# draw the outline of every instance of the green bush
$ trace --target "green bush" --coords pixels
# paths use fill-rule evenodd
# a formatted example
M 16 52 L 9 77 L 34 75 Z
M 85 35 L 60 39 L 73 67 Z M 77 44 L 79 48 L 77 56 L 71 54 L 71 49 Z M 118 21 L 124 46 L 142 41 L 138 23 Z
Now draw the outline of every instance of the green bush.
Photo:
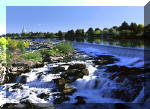
M 22 53 L 26 51 L 24 50 L 29 47 L 29 42 L 27 41 L 20 40 L 16 40 L 9 38 L 7 38 L 7 44 L 8 42 L 7 47 L 10 51 L 20 50 Z
M 71 43 L 61 43 L 57 45 L 55 46 L 57 47 L 54 47 L 55 50 L 61 52 L 59 53 L 68 54 L 74 51 L 74 48 L 73 48 Z
M 57 49 L 51 49 L 49 52 L 50 56 L 62 56 L 63 54 Z
M 21 55 L 22 58 L 34 61 L 42 62 L 42 56 L 40 52 L 29 52 Z
M 50 54 L 50 50 L 45 49 L 41 49 L 43 50 L 40 50 L 41 55 L 44 56 L 49 56 Z
M 120 33 L 121 36 L 130 36 L 132 33 L 132 31 L 130 30 L 122 30 Z

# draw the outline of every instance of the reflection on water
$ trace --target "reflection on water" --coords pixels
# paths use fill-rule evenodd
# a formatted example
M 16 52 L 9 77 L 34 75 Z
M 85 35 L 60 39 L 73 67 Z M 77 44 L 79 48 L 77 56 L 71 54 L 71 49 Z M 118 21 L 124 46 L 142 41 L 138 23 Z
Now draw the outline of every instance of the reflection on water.
M 122 40 L 101 40 L 98 42 L 96 38 L 94 41 L 94 43 L 95 43 L 103 45 L 112 45 L 117 46 L 130 47 L 134 47 L 135 48 L 136 47 L 140 48 L 144 48 L 144 40 L 124 40 L 126 39 Z M 150 46 L 149 45 L 149 47 L 150 47 Z
M 86 42 L 91 43 L 93 43 L 102 45 L 106 45 L 119 46 L 127 47 L 140 48 L 150 48 L 150 44 L 148 40 L 144 41 L 145 40 L 138 40 L 134 39 L 130 40 L 131 39 L 127 39 L 115 40 L 117 39 L 111 40 L 113 39 L 109 40 L 103 39 L 103 40 L 99 38 L 93 38 L 91 39 L 86 39 L 78 40 L 80 39 L 76 40 L 71 40 L 74 41 L 81 42 L 88 43 Z M 41 41 L 46 41 L 49 39 L 43 38 L 32 38 L 27 40 L 38 41 L 40 42 Z M 60 40 L 56 38 L 55 39 L 51 39 L 52 42 L 57 42 Z
M 86 42 L 93 43 L 102 45 L 106 45 L 119 46 L 126 47 L 141 48 L 145 48 L 143 47 L 147 48 L 150 48 L 150 45 L 149 41 L 139 40 L 133 39 L 131 40 L 127 39 L 115 40 L 117 39 L 112 40 L 108 40 L 104 39 L 102 40 L 98 38 L 96 39 L 89 40 L 88 38 L 88 40 L 84 40 L 85 44 Z

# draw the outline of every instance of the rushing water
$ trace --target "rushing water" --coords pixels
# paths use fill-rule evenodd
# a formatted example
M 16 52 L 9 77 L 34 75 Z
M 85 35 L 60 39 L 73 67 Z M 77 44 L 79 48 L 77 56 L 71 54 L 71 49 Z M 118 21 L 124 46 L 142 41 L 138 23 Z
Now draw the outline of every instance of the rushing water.
M 111 98 L 112 94 L 112 90 L 125 88 L 126 85 L 125 85 L 128 80 L 124 80 L 122 83 L 118 83 L 114 80 L 110 80 L 109 77 L 111 74 L 107 73 L 104 71 L 105 69 L 95 66 L 91 59 L 88 59 L 89 55 L 94 57 L 97 55 L 112 55 L 119 59 L 119 62 L 114 63 L 114 65 L 121 65 L 129 67 L 135 67 L 140 68 L 144 67 L 144 51 L 143 49 L 139 49 L 123 47 L 116 47 L 108 45 L 101 45 L 88 43 L 84 43 L 72 42 L 74 43 L 74 47 L 79 51 L 84 52 L 84 53 L 75 54 L 76 60 L 72 60 L 66 64 L 82 63 L 86 64 L 87 68 L 89 71 L 89 75 L 82 78 L 70 84 L 72 86 L 79 90 L 72 95 L 73 96 L 69 96 L 70 100 L 65 102 L 68 103 L 74 103 L 76 102 L 75 97 L 80 96 L 82 96 L 86 98 L 86 102 L 89 103 L 124 103 L 126 102 L 119 99 Z M 54 66 L 58 66 L 66 63 L 56 63 L 54 64 L 50 64 L 41 68 L 32 69 L 32 71 L 28 73 L 24 74 L 17 78 L 16 83 L 12 83 L 4 85 L 5 86 L 0 86 L 0 99 L 4 100 L 3 101 L 2 105 L 4 102 L 13 103 L 18 103 L 23 100 L 26 99 L 30 100 L 34 103 L 50 103 L 54 101 L 53 94 L 57 93 L 56 92 L 52 92 L 52 90 L 55 86 L 52 80 L 59 77 L 60 74 L 52 74 L 47 72 L 52 69 Z M 12 89 L 13 85 L 20 82 L 22 76 L 27 76 L 27 82 L 26 84 L 22 84 L 22 89 Z M 144 85 L 143 87 L 138 95 L 132 102 L 135 103 L 139 103 L 143 102 L 144 94 Z M 49 95 L 49 96 L 48 100 L 41 99 L 37 96 L 42 93 L 45 93 Z

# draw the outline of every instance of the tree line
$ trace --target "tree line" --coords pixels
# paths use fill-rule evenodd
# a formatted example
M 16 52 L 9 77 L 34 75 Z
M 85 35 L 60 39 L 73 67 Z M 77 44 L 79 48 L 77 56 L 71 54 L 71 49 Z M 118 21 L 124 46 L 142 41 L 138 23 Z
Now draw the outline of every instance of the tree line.
M 112 39 L 149 39 L 150 37 L 150 24 L 146 26 L 145 26 L 142 24 L 138 24 L 131 22 L 133 23 L 129 24 L 128 23 L 124 21 L 120 26 L 114 26 L 111 28 L 105 28 L 101 30 L 100 28 L 95 28 L 95 29 L 91 27 L 86 31 L 84 29 L 80 29 L 74 30 L 73 29 L 66 32 L 58 31 L 57 33 L 47 32 L 32 32 L 19 34 L 17 33 L 8 33 L 7 32 L 6 37 L 17 38 L 54 38 L 70 40 L 83 40 L 85 39 L 90 40 L 94 40 L 94 38 Z

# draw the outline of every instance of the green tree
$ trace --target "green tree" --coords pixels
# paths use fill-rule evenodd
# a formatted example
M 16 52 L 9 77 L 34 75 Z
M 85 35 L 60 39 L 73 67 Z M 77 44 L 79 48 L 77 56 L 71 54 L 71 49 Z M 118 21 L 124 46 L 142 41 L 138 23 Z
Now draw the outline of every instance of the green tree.
M 128 23 L 124 21 L 119 28 L 120 32 L 122 30 L 128 30 L 129 28 L 129 27 Z
M 94 34 L 95 32 L 96 37 L 99 37 L 101 33 L 101 30 L 98 28 L 96 28 Z
M 133 33 L 134 35 L 137 34 L 138 30 L 138 27 L 136 23 L 131 23 L 130 25 L 130 29 Z
M 90 35 L 91 37 L 94 35 L 94 31 L 93 28 L 89 28 L 87 32 L 89 37 Z
M 138 28 L 138 33 L 143 33 L 144 31 L 144 25 L 143 24 L 139 24 L 137 28 Z

